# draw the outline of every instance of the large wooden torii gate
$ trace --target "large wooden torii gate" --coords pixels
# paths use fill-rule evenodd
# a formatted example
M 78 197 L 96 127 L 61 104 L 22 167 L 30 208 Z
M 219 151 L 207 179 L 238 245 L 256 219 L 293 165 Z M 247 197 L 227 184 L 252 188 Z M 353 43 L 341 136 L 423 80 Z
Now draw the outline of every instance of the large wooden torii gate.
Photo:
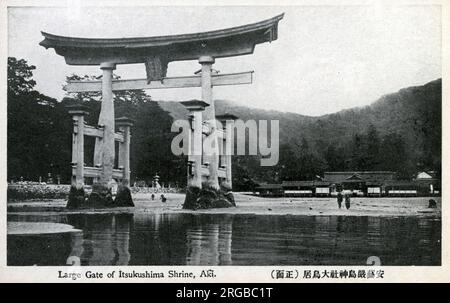
M 210 188 L 220 190 L 219 177 L 219 157 L 216 127 L 216 118 L 212 92 L 212 86 L 244 84 L 252 83 L 252 72 L 246 72 L 230 74 L 213 74 L 212 67 L 216 58 L 252 54 L 256 44 L 277 40 L 278 30 L 278 22 L 283 18 L 284 13 L 275 17 L 256 23 L 220 30 L 191 34 L 135 38 L 102 39 L 65 37 L 42 32 L 45 39 L 39 44 L 46 48 L 54 48 L 56 53 L 64 57 L 68 65 L 99 65 L 102 72 L 102 81 L 70 81 L 65 88 L 68 93 L 102 91 L 102 104 L 98 123 L 99 127 L 85 126 L 83 117 L 85 113 L 81 108 L 74 108 L 70 110 L 75 122 L 73 152 L 73 173 L 71 194 L 76 206 L 82 206 L 80 195 L 84 196 L 84 179 L 86 170 L 96 180 L 88 206 L 126 206 L 133 205 L 129 188 L 129 146 L 131 121 L 122 117 L 118 122 L 121 126 L 119 133 L 115 133 L 113 90 L 157 89 L 192 87 L 202 87 L 202 100 L 183 103 L 191 112 L 194 145 L 200 143 L 204 126 L 195 128 L 206 122 L 207 131 L 216 149 L 209 154 L 203 154 L 203 162 L 208 164 L 205 173 L 202 161 L 191 157 L 188 178 L 188 186 L 202 189 L 202 175 Z M 171 61 L 196 60 L 201 64 L 201 75 L 183 77 L 166 77 L 168 65 Z M 117 64 L 145 63 L 147 79 L 123 80 L 113 80 L 113 72 Z M 82 145 L 84 135 L 96 136 L 93 168 L 84 166 L 84 156 Z M 111 182 L 113 178 L 121 180 L 115 203 L 110 197 Z M 122 145 L 119 155 L 119 169 L 114 169 L 115 141 L 119 141 Z M 228 180 L 228 186 L 231 191 L 231 161 L 227 161 L 228 173 L 223 179 Z M 190 150 L 199 148 L 191 145 Z M 222 139 L 228 136 L 222 132 Z

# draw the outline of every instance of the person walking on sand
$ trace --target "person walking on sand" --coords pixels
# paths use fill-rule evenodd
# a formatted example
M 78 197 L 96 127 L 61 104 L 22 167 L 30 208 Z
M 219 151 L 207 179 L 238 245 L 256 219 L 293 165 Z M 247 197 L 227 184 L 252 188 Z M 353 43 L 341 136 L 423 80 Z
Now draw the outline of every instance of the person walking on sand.
M 151 195 L 151 200 L 153 201 L 155 198 L 155 196 L 153 192 Z
M 347 210 L 350 208 L 350 196 L 351 195 L 347 194 L 345 196 L 345 206 Z
M 343 200 L 343 196 L 341 192 L 338 192 L 337 197 L 337 201 L 339 209 L 341 209 L 341 205 Z
M 162 193 L 161 195 L 161 200 L 164 204 L 165 203 L 167 199 Z

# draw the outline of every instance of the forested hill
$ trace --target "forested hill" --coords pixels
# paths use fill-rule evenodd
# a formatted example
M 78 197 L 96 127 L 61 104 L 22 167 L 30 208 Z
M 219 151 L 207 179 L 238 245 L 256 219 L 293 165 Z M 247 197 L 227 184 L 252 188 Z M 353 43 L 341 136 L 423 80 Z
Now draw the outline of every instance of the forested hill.
M 395 133 L 402 135 L 413 149 L 423 146 L 427 146 L 433 150 L 440 149 L 441 135 L 441 89 L 442 81 L 439 79 L 420 86 L 411 87 L 402 89 L 398 92 L 386 95 L 368 106 L 341 111 L 337 113 L 323 116 L 316 120 L 310 127 L 312 137 L 320 137 L 321 133 L 325 134 L 330 138 L 335 138 L 340 140 L 366 129 L 370 125 L 374 125 L 380 134 Z
M 336 113 L 315 117 L 273 110 L 266 110 L 242 106 L 226 100 L 215 100 L 216 114 L 231 113 L 245 121 L 250 119 L 261 120 L 280 120 L 281 138 L 282 143 L 296 142 L 304 138 L 312 143 L 318 148 L 324 147 L 322 140 L 328 142 L 339 141 L 351 139 L 353 135 L 365 130 L 372 124 L 382 134 L 397 133 L 405 137 L 409 144 L 430 146 L 433 150 L 440 147 L 441 118 L 441 78 L 421 86 L 405 88 L 397 92 L 384 96 L 368 106 L 343 110 Z M 163 101 L 157 103 L 175 119 L 185 119 L 188 112 L 180 103 Z

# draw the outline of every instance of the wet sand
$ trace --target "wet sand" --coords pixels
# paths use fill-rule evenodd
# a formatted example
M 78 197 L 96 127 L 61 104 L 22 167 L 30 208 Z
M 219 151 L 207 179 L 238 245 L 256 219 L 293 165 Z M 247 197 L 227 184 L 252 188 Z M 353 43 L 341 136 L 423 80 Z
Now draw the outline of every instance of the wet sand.
M 79 232 L 82 230 L 74 229 L 71 225 L 55 223 L 39 222 L 8 222 L 7 227 L 7 231 L 8 235 L 24 235 L 49 234 L 62 233 Z
M 37 214 L 41 213 L 46 214 L 63 212 L 68 213 L 120 213 L 125 212 L 130 213 L 196 213 L 219 214 L 242 214 L 275 215 L 338 216 L 411 216 L 441 217 L 441 197 L 432 197 L 437 203 L 437 209 L 427 209 L 429 197 L 397 198 L 380 198 L 352 197 L 351 206 L 348 210 L 342 204 L 342 209 L 338 209 L 336 198 L 332 197 L 328 198 L 267 198 L 235 193 L 237 207 L 233 208 L 212 209 L 191 211 L 182 209 L 185 195 L 173 193 L 164 194 L 167 199 L 166 204 L 160 201 L 158 193 L 152 202 L 150 193 L 137 193 L 133 195 L 135 207 L 130 208 L 71 210 L 65 210 L 66 201 L 61 199 L 51 200 L 34 200 L 19 202 L 8 202 L 8 214 L 23 212 Z

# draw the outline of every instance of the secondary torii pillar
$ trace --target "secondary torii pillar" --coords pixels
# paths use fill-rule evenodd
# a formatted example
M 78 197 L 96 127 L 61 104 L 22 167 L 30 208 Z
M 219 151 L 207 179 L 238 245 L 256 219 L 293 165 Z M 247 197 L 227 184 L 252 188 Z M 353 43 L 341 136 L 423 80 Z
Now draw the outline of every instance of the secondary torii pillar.
M 202 152 L 203 141 L 203 121 L 202 114 L 208 105 L 207 103 L 199 100 L 191 100 L 189 101 L 180 102 L 190 111 L 191 134 L 189 140 L 188 169 L 187 183 L 188 187 L 202 189 L 202 158 L 203 150 Z
M 131 137 L 130 130 L 133 124 L 133 120 L 129 118 L 125 117 L 121 117 L 116 120 L 116 124 L 123 136 L 123 140 L 119 143 L 118 162 L 119 167 L 122 171 L 122 181 L 119 185 L 115 201 L 114 202 L 115 206 L 134 206 L 132 199 L 131 192 L 129 188 L 130 180 L 130 141 Z
M 67 207 L 71 208 L 76 208 L 83 205 L 85 197 L 84 186 L 84 137 L 85 121 L 84 117 L 88 114 L 87 107 L 80 105 L 68 106 L 69 113 L 72 117 L 73 123 L 72 155 L 72 172 L 71 185 Z
M 125 186 L 129 186 L 130 182 L 130 146 L 131 136 L 130 131 L 134 121 L 127 117 L 120 117 L 115 120 L 117 126 L 119 130 L 123 135 L 123 141 L 119 143 L 118 162 L 119 169 L 123 169 L 123 175 L 122 184 Z
M 232 142 L 233 138 L 234 138 L 233 134 L 234 128 L 234 121 L 239 118 L 232 114 L 227 113 L 225 114 L 216 116 L 216 118 L 222 125 L 224 135 L 222 145 L 223 143 L 223 151 L 221 157 L 222 157 L 226 172 L 225 176 L 225 182 L 220 185 L 228 190 L 232 190 L 232 160 L 231 155 L 232 157 L 234 151 L 232 149 L 234 146 L 234 142 Z

